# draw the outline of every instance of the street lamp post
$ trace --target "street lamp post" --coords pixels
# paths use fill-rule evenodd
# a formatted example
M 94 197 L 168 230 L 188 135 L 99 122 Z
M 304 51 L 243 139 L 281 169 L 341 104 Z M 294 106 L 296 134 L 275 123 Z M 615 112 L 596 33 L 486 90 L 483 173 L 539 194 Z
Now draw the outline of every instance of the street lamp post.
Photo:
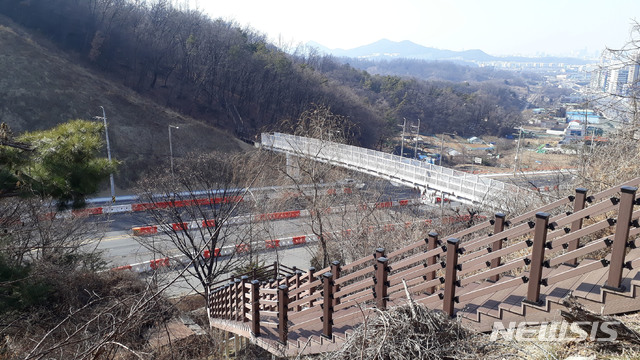
M 102 117 L 96 116 L 94 118 L 98 119 L 102 118 L 104 124 L 106 141 L 108 161 L 111 163 L 111 155 L 109 137 L 108 133 L 107 120 L 105 110 L 103 106 L 99 106 L 102 110 L 103 115 Z M 114 179 L 113 172 L 111 172 L 110 175 L 110 189 L 112 201 L 113 203 L 116 200 L 115 193 Z
M 179 129 L 179 127 L 172 125 L 168 125 L 169 138 L 170 156 L 170 162 L 171 174 L 173 178 L 174 176 L 174 167 L 173 158 L 172 139 L 171 130 L 172 128 Z

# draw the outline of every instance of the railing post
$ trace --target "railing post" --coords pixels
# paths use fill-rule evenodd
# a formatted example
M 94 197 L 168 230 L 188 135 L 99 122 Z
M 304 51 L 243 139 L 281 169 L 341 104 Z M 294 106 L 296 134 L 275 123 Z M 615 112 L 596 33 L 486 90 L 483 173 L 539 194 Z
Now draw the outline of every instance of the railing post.
M 376 259 L 375 277 L 374 281 L 376 305 L 378 309 L 382 310 L 386 309 L 387 302 L 388 298 L 388 277 L 389 267 L 387 266 L 388 260 L 384 255 Z
M 542 276 L 542 272 L 547 235 L 549 218 L 551 214 L 544 212 L 537 212 L 536 217 L 533 245 L 532 243 L 531 261 L 528 284 L 527 298 L 523 301 L 530 304 L 539 305 L 540 303 L 540 288 Z
M 331 272 L 333 275 L 333 280 L 332 278 L 333 285 L 332 290 L 332 294 L 336 294 L 339 290 L 339 285 L 335 283 L 336 281 L 340 276 L 341 269 L 340 262 L 338 261 L 333 261 L 331 264 Z M 338 297 L 334 297 L 332 306 L 336 306 L 340 303 L 340 299 Z
M 239 320 L 240 310 L 239 305 L 242 304 L 242 300 L 240 297 L 242 293 L 240 287 L 242 284 L 242 280 L 237 278 L 234 281 L 235 285 L 234 286 L 234 293 L 235 293 L 233 306 L 234 308 L 234 320 L 237 321 Z
M 226 309 L 225 314 L 226 314 L 225 318 L 229 320 L 231 320 L 233 315 L 233 306 L 232 306 L 234 299 L 233 295 L 234 293 L 234 283 L 235 282 L 231 281 L 226 285 L 226 288 L 227 298 L 225 302 Z
M 454 314 L 454 301 L 458 302 L 455 293 L 455 288 L 457 285 L 457 276 L 459 240 L 455 238 L 447 239 L 446 269 L 445 267 L 445 284 L 443 300 L 443 310 L 448 316 L 452 317 Z
M 438 246 L 438 233 L 433 231 L 428 234 L 428 236 L 425 240 L 428 252 L 434 249 Z M 426 267 L 436 264 L 437 260 L 437 256 L 431 256 L 426 259 Z M 424 280 L 429 281 L 435 279 L 436 275 L 436 270 L 428 272 L 425 276 Z M 426 290 L 429 294 L 433 294 L 435 291 L 435 286 Z
M 278 324 L 279 340 L 281 343 L 286 344 L 288 333 L 288 305 L 289 301 L 288 294 L 288 287 L 285 285 L 280 285 L 278 288 Z
M 494 236 L 503 231 L 505 222 L 505 214 L 501 213 L 496 213 L 494 223 Z M 503 243 L 503 237 L 493 242 L 491 246 L 491 251 L 496 251 L 502 249 Z M 491 260 L 490 265 L 490 269 L 493 269 L 501 265 L 501 257 L 497 257 Z M 499 274 L 491 276 L 488 280 L 492 282 L 497 282 L 499 279 Z
M 252 334 L 257 337 L 260 336 L 259 309 L 259 298 L 260 300 L 259 291 L 260 281 L 254 279 L 251 283 L 251 297 L 250 301 L 251 307 L 251 321 L 250 325 Z
M 241 298 L 240 304 L 241 308 L 241 312 L 242 322 L 247 322 L 248 320 L 246 314 L 247 314 L 247 310 L 246 306 L 247 300 L 246 296 L 247 294 L 247 289 L 246 284 L 248 283 L 248 279 L 249 277 L 245 275 L 244 274 L 241 278 L 241 284 L 240 282 L 241 290 L 240 292 Z
M 276 261 L 274 261 L 273 266 L 273 279 L 277 279 L 278 277 L 279 272 L 278 271 L 278 262 Z
M 603 287 L 607 289 L 621 292 L 625 291 L 625 287 L 621 285 L 622 271 L 625 266 L 625 255 L 629 234 L 629 230 L 637 188 L 624 185 L 621 189 L 621 195 L 617 221 L 616 222 L 616 228 L 611 252 L 611 256 L 608 279 Z
M 301 292 L 298 290 L 301 286 L 301 277 L 302 273 L 300 270 L 296 270 L 295 274 L 294 279 L 295 288 L 297 292 L 295 296 L 295 301 L 300 300 L 301 296 Z M 301 305 L 297 305 L 295 311 L 296 311 L 300 312 L 302 308 Z
M 333 296 L 332 292 L 333 286 L 333 273 L 327 272 L 322 275 L 323 287 L 323 303 L 322 307 L 323 311 L 323 315 L 321 319 L 323 323 L 323 336 L 327 338 L 332 338 L 333 314 Z
M 312 283 L 314 281 L 315 277 L 315 271 L 316 271 L 315 267 L 310 267 L 308 270 L 307 275 L 307 279 L 309 283 Z M 315 287 L 310 287 L 309 290 L 309 296 L 312 296 L 315 292 Z M 309 301 L 309 307 L 312 307 L 314 302 L 315 301 Z
M 577 212 L 584 209 L 586 200 L 587 189 L 583 188 L 575 188 L 576 194 L 574 200 L 574 206 L 573 213 Z M 582 228 L 583 222 L 583 218 L 573 221 L 571 225 L 570 232 L 574 232 Z M 570 241 L 567 245 L 567 251 L 569 252 L 578 249 L 579 245 L 579 239 L 575 239 Z M 572 266 L 576 267 L 577 263 L 577 259 L 576 258 L 566 261 L 564 265 Z
M 275 289 L 277 288 L 277 284 L 274 283 L 276 282 L 275 278 L 273 278 L 268 280 L 268 285 L 269 289 Z M 268 296 L 267 300 L 273 300 L 278 296 L 276 295 L 270 294 L 266 295 Z M 274 306 L 270 306 L 269 309 L 273 311 L 275 308 Z

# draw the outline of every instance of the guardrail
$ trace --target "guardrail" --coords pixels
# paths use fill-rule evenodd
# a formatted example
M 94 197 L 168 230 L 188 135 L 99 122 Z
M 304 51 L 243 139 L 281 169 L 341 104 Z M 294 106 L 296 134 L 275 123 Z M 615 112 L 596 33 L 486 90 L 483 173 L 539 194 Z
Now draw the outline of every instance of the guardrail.
M 404 183 L 410 186 L 417 187 L 424 191 L 435 190 L 448 195 L 463 203 L 478 203 L 488 205 L 495 208 L 502 208 L 501 200 L 515 195 L 521 195 L 529 191 L 497 180 L 479 176 L 424 162 L 364 148 L 315 139 L 279 133 L 262 133 L 261 141 L 263 148 L 271 150 L 284 152 L 357 170 L 380 177 Z
M 316 333 L 327 339 L 332 339 L 334 330 L 356 326 L 362 317 L 362 304 L 374 305 L 379 309 L 385 309 L 389 301 L 397 301 L 410 293 L 414 300 L 431 308 L 439 307 L 450 317 L 476 298 L 524 285 L 526 289 L 521 306 L 544 307 L 545 298 L 541 296 L 541 287 L 546 287 L 605 268 L 603 291 L 631 294 L 622 282 L 623 270 L 636 268 L 640 263 L 640 258 L 625 257 L 628 248 L 640 247 L 640 211 L 634 211 L 634 205 L 640 205 L 640 200 L 636 194 L 640 177 L 619 186 L 588 197 L 586 189 L 577 189 L 575 194 L 511 219 L 500 213 L 492 220 L 458 232 L 441 241 L 437 233 L 431 233 L 423 240 L 387 254 L 384 249 L 377 249 L 374 254 L 345 265 L 336 262 L 324 269 L 292 273 L 269 282 L 253 281 L 249 278 L 236 279 L 212 287 L 209 302 L 213 326 L 219 325 L 232 332 L 235 325 L 246 323 L 254 340 L 260 337 L 281 343 L 280 354 L 289 354 L 288 349 L 298 350 L 288 334 L 295 332 Z M 588 254 L 599 254 L 598 261 L 584 259 Z M 618 306 L 613 311 L 626 311 Z M 635 299 L 626 303 L 633 307 Z M 275 328 L 275 333 L 265 330 Z

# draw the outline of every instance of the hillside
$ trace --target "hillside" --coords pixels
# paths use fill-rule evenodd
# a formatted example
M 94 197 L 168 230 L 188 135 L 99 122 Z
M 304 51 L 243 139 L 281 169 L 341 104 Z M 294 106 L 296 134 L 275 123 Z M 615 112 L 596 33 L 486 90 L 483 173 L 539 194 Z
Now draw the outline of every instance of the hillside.
M 159 0 L 151 6 L 132 1 L 112 2 L 78 2 L 74 0 L 23 1 L 7 0 L 0 3 L 0 13 L 5 15 L 3 31 L 2 81 L 6 102 L 0 115 L 17 132 L 27 129 L 47 127 L 74 117 L 90 118 L 100 114 L 99 106 L 104 106 L 111 125 L 110 133 L 115 157 L 124 160 L 117 182 L 120 186 L 130 186 L 145 168 L 166 166 L 168 155 L 168 124 L 181 127 L 173 133 L 174 156 L 178 159 L 187 152 L 215 149 L 232 151 L 238 148 L 232 137 L 254 138 L 264 131 L 292 132 L 301 113 L 317 105 L 324 105 L 343 120 L 351 144 L 390 150 L 404 117 L 410 122 L 420 120 L 421 133 L 455 132 L 466 137 L 509 132 L 518 123 L 528 88 L 523 81 L 504 81 L 494 74 L 466 75 L 462 68 L 445 66 L 440 72 L 457 74 L 453 81 L 441 81 L 441 77 L 422 76 L 439 81 L 426 81 L 393 75 L 375 75 L 339 61 L 329 55 L 300 51 L 286 53 L 267 41 L 264 35 L 223 19 L 213 19 L 197 10 L 173 7 L 168 0 Z
M 168 142 L 168 124 L 179 125 L 180 129 L 172 132 L 175 159 L 179 159 L 189 151 L 240 151 L 240 142 L 226 132 L 163 107 L 125 87 L 108 80 L 100 74 L 89 70 L 75 63 L 65 54 L 46 41 L 29 34 L 23 29 L 4 17 L 0 17 L 0 48 L 4 49 L 0 55 L 0 96 L 3 100 L 0 106 L 0 122 L 8 123 L 15 133 L 39 129 L 45 129 L 74 118 L 90 119 L 97 115 L 102 115 L 100 106 L 104 106 L 108 120 L 112 155 L 123 162 L 116 180 L 118 187 L 128 187 L 143 169 L 160 166 L 168 162 L 169 147 Z

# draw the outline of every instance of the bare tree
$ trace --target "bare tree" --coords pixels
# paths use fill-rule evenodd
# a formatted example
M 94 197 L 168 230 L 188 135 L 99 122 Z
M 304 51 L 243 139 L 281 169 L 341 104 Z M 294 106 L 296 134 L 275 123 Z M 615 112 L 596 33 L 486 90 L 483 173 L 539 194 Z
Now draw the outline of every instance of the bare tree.
M 252 167 L 250 175 L 242 171 L 248 162 L 242 155 L 232 156 L 228 154 L 207 154 L 190 157 L 176 168 L 174 174 L 167 172 L 147 177 L 141 184 L 141 196 L 146 202 L 142 206 L 146 207 L 150 217 L 158 227 L 158 236 L 141 236 L 136 239 L 144 246 L 157 253 L 159 257 L 171 257 L 180 258 L 187 267 L 184 277 L 197 279 L 197 285 L 191 285 L 192 289 L 207 299 L 211 284 L 221 275 L 228 274 L 250 260 L 242 254 L 249 253 L 251 246 L 252 224 L 250 215 L 254 204 L 248 196 L 248 188 L 252 185 L 257 169 Z

